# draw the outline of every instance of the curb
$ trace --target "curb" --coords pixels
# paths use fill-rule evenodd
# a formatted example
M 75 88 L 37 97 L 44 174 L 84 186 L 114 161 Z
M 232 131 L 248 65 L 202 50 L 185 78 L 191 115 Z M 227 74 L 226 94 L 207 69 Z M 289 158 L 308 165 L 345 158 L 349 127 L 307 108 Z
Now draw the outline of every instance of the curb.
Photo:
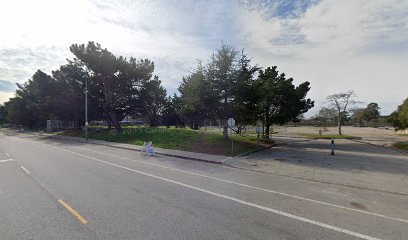
M 131 148 L 121 146 L 117 146 L 108 144 L 109 142 L 98 140 L 96 140 L 101 142 L 95 142 L 95 140 L 87 141 L 84 139 L 76 137 L 71 137 L 56 135 L 49 135 L 45 137 L 54 138 L 68 140 L 70 140 L 80 142 L 97 145 L 106 146 L 121 149 L 136 151 L 141 152 L 142 150 Z M 155 154 L 165 156 L 175 157 L 190 160 L 215 164 L 221 164 L 224 162 L 213 161 L 205 159 L 190 157 L 173 154 L 167 153 L 160 153 L 162 152 L 156 150 Z
M 231 158 L 238 157 L 247 156 L 247 155 L 263 151 L 271 148 L 278 145 L 277 143 L 274 143 L 269 146 L 267 147 L 264 147 L 257 149 L 245 152 L 241 154 L 231 157 Z
M 408 155 L 408 151 L 403 150 L 398 148 L 393 145 L 389 146 L 392 147 L 390 148 L 400 153 Z
M 350 138 L 350 141 L 352 141 L 373 146 L 381 148 L 385 148 L 389 150 L 392 150 L 399 153 L 403 154 L 408 155 L 408 151 L 403 150 L 396 147 L 392 144 L 389 146 L 383 145 L 379 145 L 373 144 L 369 142 L 365 142 L 364 139 L 360 140 L 351 140 Z M 395 145 L 395 142 L 394 143 Z

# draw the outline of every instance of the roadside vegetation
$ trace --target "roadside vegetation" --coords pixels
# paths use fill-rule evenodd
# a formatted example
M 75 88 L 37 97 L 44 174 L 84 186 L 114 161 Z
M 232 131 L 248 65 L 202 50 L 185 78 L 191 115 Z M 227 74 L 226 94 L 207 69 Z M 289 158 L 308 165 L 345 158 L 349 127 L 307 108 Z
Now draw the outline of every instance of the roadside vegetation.
M 207 131 L 201 130 L 197 131 L 186 128 L 178 128 L 172 127 L 168 128 L 164 127 L 158 127 L 154 128 L 150 127 L 123 127 L 122 131 L 119 132 L 113 129 L 91 127 L 89 133 L 89 138 L 99 140 L 137 145 L 142 145 L 146 141 L 152 141 L 154 146 L 159 148 L 179 150 L 222 155 L 231 155 L 231 139 L 234 141 L 234 155 L 238 155 L 250 151 L 258 149 L 256 136 L 243 136 L 235 134 L 229 137 L 230 139 L 225 139 L 221 131 Z M 84 137 L 83 131 L 77 130 L 71 130 L 60 133 L 61 135 L 79 137 Z M 268 147 L 272 142 L 266 141 L 263 138 L 259 147 Z
M 408 142 L 399 142 L 398 144 L 397 142 L 394 146 L 402 150 L 408 151 Z
M 388 120 L 394 126 L 396 131 L 400 130 L 404 130 L 408 128 L 408 98 L 406 98 L 400 106 L 398 106 L 397 110 L 393 112 L 390 116 Z
M 264 126 L 266 137 L 270 132 L 270 127 L 274 124 L 284 124 L 290 121 L 299 121 L 302 114 L 314 106 L 314 102 L 306 97 L 311 87 L 308 81 L 297 81 L 278 70 L 277 66 L 261 67 L 251 62 L 251 58 L 246 55 L 245 51 L 240 51 L 231 46 L 223 44 L 204 61 L 198 61 L 196 67 L 179 78 L 178 93 L 169 96 L 160 79 L 155 73 L 155 63 L 149 59 L 118 56 L 97 43 L 91 41 L 86 44 L 74 44 L 69 48 L 75 57 L 49 74 L 39 70 L 26 82 L 18 85 L 15 96 L 0 107 L 0 122 L 17 124 L 29 128 L 45 128 L 48 120 L 70 121 L 78 129 L 85 125 L 84 91 L 88 94 L 88 122 L 104 122 L 108 127 L 121 131 L 123 126 L 122 121 L 126 118 L 146 124 L 151 127 L 166 126 L 188 127 L 195 130 L 210 125 L 223 127 L 224 138 L 228 138 L 228 118 L 234 118 L 236 124 L 234 131 L 239 134 L 248 125 Z
M 257 144 L 254 139 L 243 136 L 246 128 L 252 126 L 262 129 L 262 136 L 269 137 L 273 131 L 272 125 L 299 124 L 305 123 L 304 114 L 315 105 L 307 95 L 311 89 L 310 82 L 300 79 L 296 81 L 273 65 L 262 67 L 254 63 L 244 50 L 240 51 L 229 45 L 223 44 L 204 61 L 198 60 L 196 66 L 179 79 L 178 92 L 171 96 L 162 85 L 160 78 L 155 73 L 155 63 L 149 59 L 119 56 L 104 48 L 99 44 L 91 41 L 86 44 L 74 44 L 69 47 L 74 57 L 49 74 L 38 69 L 27 82 L 17 84 L 15 96 L 0 106 L 0 123 L 12 124 L 20 129 L 45 130 L 48 120 L 56 120 L 55 129 L 49 130 L 74 129 L 69 134 L 80 136 L 87 116 L 87 123 L 107 126 L 98 132 L 91 128 L 90 138 L 141 145 L 145 140 L 152 140 L 156 147 L 222 154 L 228 153 L 231 138 L 235 140 L 237 154 L 252 149 Z M 327 106 L 321 109 L 318 115 L 308 120 L 310 124 L 324 129 L 334 122 L 338 128 L 338 135 L 305 135 L 304 137 L 315 139 L 356 139 L 356 136 L 342 135 L 341 126 L 354 122 L 361 126 L 365 126 L 369 123 L 377 124 L 388 120 L 398 131 L 408 128 L 408 99 L 389 117 L 381 117 L 377 103 L 369 103 L 366 108 L 352 108 L 356 103 L 354 90 L 327 96 Z M 151 128 L 131 134 L 126 134 L 129 125 L 143 124 Z M 205 126 L 219 126 L 223 130 L 216 132 L 201 132 Z M 228 118 L 235 118 L 235 123 L 231 132 L 227 122 Z M 154 129 L 161 129 L 166 126 L 167 134 L 156 134 Z M 85 111 L 85 91 L 87 95 L 87 111 Z M 116 131 L 116 135 L 111 133 L 112 128 Z

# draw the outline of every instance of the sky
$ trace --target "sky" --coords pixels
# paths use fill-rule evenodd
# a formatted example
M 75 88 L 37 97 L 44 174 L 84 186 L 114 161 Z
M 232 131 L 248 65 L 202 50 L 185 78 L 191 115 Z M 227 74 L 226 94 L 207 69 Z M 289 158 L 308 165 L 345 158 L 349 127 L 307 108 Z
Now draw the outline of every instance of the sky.
M 13 95 L 17 83 L 24 83 L 39 69 L 49 74 L 74 56 L 69 52 L 69 46 L 75 43 L 97 42 L 115 54 L 140 59 L 148 58 L 155 62 L 155 74 L 159 76 L 169 95 L 176 93 L 182 77 L 190 73 L 198 59 L 206 60 L 222 43 L 231 45 L 239 50 L 244 49 L 254 63 L 262 67 L 275 66 L 289 77 L 293 77 L 296 84 L 309 80 L 312 87 L 308 95 L 317 105 L 305 115 L 312 116 L 326 103 L 326 95 L 354 90 L 361 105 L 376 101 L 381 108 L 381 114 L 389 114 L 408 97 L 408 0 L 402 0 L 259 0 L 224 1 L 162 0 L 116 1 L 76 0 L 1 0 L 0 19 L 0 104 Z

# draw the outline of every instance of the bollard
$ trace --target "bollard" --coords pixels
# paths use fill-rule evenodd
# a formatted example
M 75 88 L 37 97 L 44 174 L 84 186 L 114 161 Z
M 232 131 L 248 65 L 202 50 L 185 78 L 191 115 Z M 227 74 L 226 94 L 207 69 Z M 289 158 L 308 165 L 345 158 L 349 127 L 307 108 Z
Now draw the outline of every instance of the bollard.
M 331 155 L 336 155 L 334 154 L 335 142 L 334 144 L 334 139 L 331 139 Z

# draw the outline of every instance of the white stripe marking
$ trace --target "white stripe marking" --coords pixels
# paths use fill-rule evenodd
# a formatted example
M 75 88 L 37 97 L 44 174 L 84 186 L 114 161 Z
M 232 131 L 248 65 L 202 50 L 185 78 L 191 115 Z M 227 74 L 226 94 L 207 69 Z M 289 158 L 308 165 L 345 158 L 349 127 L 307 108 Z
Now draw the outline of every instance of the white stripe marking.
M 0 163 L 7 162 L 14 161 L 14 159 L 3 159 L 5 160 L 0 160 Z
M 5 152 L 5 155 L 9 157 L 11 155 L 9 153 Z
M 21 169 L 28 174 L 30 174 L 30 172 L 23 166 L 21 166 Z
M 273 213 L 304 222 L 325 228 L 331 230 L 357 237 L 368 240 L 380 240 L 377 238 L 373 237 L 352 231 L 320 222 L 316 221 L 306 218 L 284 212 L 274 209 L 249 202 L 225 195 L 217 193 L 204 189 L 186 184 L 176 181 L 151 174 L 133 169 L 117 164 L 112 163 L 96 158 L 77 153 L 72 151 L 50 145 L 45 144 L 56 149 L 99 162 L 119 168 L 123 169 L 143 175 L 147 176 L 178 185 L 191 189 L 205 193 L 225 199 L 229 200 L 245 205 L 253 207 Z
M 299 196 L 280 192 L 262 188 L 258 187 L 230 181 L 201 174 L 186 171 L 174 168 L 164 166 L 148 162 L 136 160 L 129 158 L 124 157 L 96 151 L 80 147 L 77 148 L 88 151 L 104 155 L 106 155 L 136 162 L 143 164 L 154 166 L 162 168 L 180 172 L 188 174 L 218 181 L 236 185 L 239 186 L 262 191 L 279 195 L 293 198 L 314 203 L 328 206 L 342 209 L 361 213 L 374 216 L 401 222 L 408 223 L 408 220 L 400 218 L 388 216 L 381 214 L 352 208 L 339 205 L 333 204 L 312 199 L 306 198 Z

